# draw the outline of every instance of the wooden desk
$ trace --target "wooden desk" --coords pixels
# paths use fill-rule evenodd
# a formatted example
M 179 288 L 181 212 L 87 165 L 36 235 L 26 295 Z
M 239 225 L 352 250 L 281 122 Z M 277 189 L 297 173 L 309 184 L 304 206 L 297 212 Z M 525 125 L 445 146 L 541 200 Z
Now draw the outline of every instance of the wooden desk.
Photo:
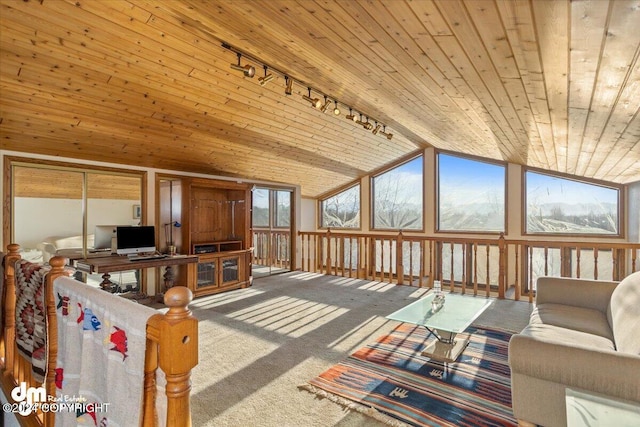
M 164 276 L 165 284 L 165 288 L 169 288 L 173 286 L 174 275 L 172 270 L 172 266 L 179 265 L 187 265 L 187 282 L 185 285 L 190 289 L 195 289 L 197 281 L 197 270 L 198 256 L 194 255 L 182 255 L 170 256 L 158 259 L 130 261 L 127 256 L 111 255 L 97 257 L 93 253 L 91 257 L 80 259 L 74 261 L 76 269 L 82 272 L 93 274 L 103 274 L 103 280 L 100 285 L 102 289 L 110 291 L 112 286 L 110 279 L 110 273 L 115 272 L 161 267 L 165 267 L 165 272 Z

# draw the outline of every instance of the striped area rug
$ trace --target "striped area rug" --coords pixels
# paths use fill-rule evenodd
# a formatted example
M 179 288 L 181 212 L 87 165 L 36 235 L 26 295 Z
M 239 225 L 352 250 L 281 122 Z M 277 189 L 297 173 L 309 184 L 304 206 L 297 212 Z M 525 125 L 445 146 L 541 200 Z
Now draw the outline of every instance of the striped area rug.
M 435 338 L 424 328 L 408 324 L 401 324 L 389 334 L 379 338 L 376 342 L 358 350 L 342 362 L 334 366 L 301 387 L 319 396 L 328 398 L 348 408 L 360 411 L 393 426 L 517 426 L 511 407 L 510 372 L 507 361 L 507 350 L 511 333 L 472 326 L 466 330 L 472 335 L 468 346 L 455 363 L 443 364 L 421 355 L 421 350 Z

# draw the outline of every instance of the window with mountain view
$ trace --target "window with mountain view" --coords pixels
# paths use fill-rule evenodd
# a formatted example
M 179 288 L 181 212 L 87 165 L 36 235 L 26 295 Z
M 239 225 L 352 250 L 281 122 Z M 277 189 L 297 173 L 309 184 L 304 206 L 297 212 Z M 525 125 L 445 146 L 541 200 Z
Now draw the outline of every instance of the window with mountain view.
M 323 200 L 320 202 L 321 218 L 321 227 L 344 228 L 360 228 L 360 185 L 356 185 L 341 192 Z
M 526 195 L 526 233 L 596 234 L 605 235 L 619 235 L 619 192 L 617 188 L 583 182 L 535 172 L 527 171 L 525 175 Z
M 374 229 L 416 230 L 423 230 L 423 157 L 421 156 L 376 176 L 372 180 L 373 208 L 372 225 Z
M 438 231 L 447 231 L 500 232 L 505 230 L 505 166 L 492 163 L 473 160 L 441 153 L 438 157 Z

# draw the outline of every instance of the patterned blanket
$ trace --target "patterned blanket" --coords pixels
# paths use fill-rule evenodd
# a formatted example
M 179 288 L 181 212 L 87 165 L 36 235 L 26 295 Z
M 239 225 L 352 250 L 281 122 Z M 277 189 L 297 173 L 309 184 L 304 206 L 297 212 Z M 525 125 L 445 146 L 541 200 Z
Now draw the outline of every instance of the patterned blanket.
M 25 260 L 18 260 L 15 267 L 16 305 L 16 343 L 19 354 L 31 363 L 33 376 L 36 381 L 43 382 L 46 374 L 47 350 L 46 332 L 47 328 L 46 307 L 46 299 L 44 281 L 46 274 L 50 271 L 50 267 L 32 263 Z
M 149 318 L 158 312 L 150 308 L 62 276 L 54 282 L 54 293 L 56 301 L 56 313 L 58 332 L 58 350 L 55 371 L 57 395 L 61 400 L 73 395 L 92 406 L 85 411 L 56 413 L 56 426 L 95 426 L 124 427 L 141 425 L 141 408 L 143 400 L 146 339 L 146 325 Z M 160 421 L 165 419 L 164 414 L 159 411 Z

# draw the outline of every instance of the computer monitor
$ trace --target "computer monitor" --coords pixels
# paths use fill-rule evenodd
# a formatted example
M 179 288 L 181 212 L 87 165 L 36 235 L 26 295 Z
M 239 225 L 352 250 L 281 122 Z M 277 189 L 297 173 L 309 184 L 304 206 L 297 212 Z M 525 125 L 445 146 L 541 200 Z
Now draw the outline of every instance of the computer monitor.
M 96 225 L 94 232 L 94 250 L 102 250 L 106 251 L 116 247 L 115 243 L 116 235 L 116 231 L 117 225 Z
M 154 226 L 119 226 L 116 228 L 117 242 L 117 255 L 126 255 L 156 251 L 155 238 L 155 231 Z

